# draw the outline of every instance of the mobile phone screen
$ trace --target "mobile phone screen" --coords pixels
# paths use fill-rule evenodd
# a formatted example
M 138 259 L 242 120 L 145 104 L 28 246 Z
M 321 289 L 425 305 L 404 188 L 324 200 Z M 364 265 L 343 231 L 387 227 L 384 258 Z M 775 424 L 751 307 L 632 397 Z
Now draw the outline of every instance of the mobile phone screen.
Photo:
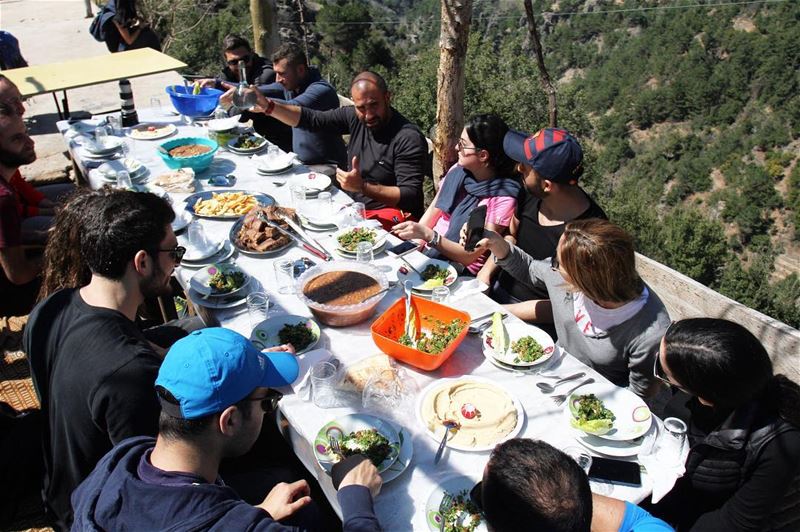
M 603 480 L 637 486 L 641 485 L 641 475 L 639 463 L 598 457 L 593 457 L 591 466 L 588 475 L 591 479 Z
M 409 252 L 417 248 L 419 244 L 409 241 L 407 241 L 388 249 L 387 252 L 395 255 L 400 256 Z

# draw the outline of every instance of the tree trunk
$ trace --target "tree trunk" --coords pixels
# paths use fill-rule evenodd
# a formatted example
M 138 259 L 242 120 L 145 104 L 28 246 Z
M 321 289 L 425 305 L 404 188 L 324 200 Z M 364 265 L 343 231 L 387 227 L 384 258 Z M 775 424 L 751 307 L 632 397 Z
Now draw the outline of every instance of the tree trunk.
M 524 0 L 524 4 L 526 12 L 529 31 L 532 44 L 536 58 L 540 77 L 540 81 L 543 90 L 547 96 L 548 100 L 549 118 L 549 127 L 557 127 L 557 111 L 556 90 L 552 83 L 544 62 L 542 48 L 539 35 L 534 16 L 531 0 Z
M 464 122 L 463 102 L 465 78 L 465 63 L 472 11 L 472 0 L 441 0 L 440 59 L 437 76 L 437 107 L 434 146 L 434 159 L 433 170 L 434 184 L 437 189 L 441 177 L 457 159 L 455 144 L 460 135 Z
M 250 0 L 250 10 L 253 29 L 253 45 L 256 53 L 261 56 L 268 58 L 275 50 L 279 46 L 277 16 L 277 10 L 275 0 Z

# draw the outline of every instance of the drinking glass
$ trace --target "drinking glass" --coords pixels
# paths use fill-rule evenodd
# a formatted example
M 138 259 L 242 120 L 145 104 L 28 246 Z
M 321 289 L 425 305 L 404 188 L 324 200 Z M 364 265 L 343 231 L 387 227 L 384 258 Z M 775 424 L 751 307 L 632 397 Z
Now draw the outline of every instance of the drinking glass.
M 356 259 L 358 262 L 371 263 L 374 257 L 373 252 L 373 243 L 364 241 L 357 244 L 356 255 Z
M 332 197 L 330 192 L 320 192 L 317 197 L 317 202 L 320 214 L 328 218 L 332 214 L 332 210 L 333 206 Z
M 291 294 L 295 293 L 294 280 L 294 261 L 287 259 L 279 259 L 274 262 L 274 266 L 277 291 L 281 294 Z
M 669 459 L 674 459 L 676 462 L 681 460 L 683 456 L 683 448 L 686 443 L 687 433 L 687 426 L 685 422 L 678 418 L 673 417 L 669 417 L 663 420 L 665 434 L 660 443 L 661 447 L 668 453 Z
M 204 251 L 211 245 L 202 225 L 197 220 L 193 220 L 189 225 L 187 229 L 187 237 L 190 245 L 200 251 Z
M 337 382 L 337 367 L 330 362 L 323 361 L 317 363 L 311 368 L 310 377 L 312 388 L 312 398 L 315 405 L 321 408 L 329 408 L 337 406 L 338 401 L 336 395 L 335 386 Z
M 108 136 L 108 132 L 105 126 L 100 126 L 95 128 L 94 132 L 95 142 L 99 149 L 105 148 L 106 144 L 106 140 Z
M 267 152 L 266 154 L 268 159 L 271 160 L 277 158 L 280 154 L 281 151 L 279 147 L 275 144 L 270 143 L 267 148 Z
M 118 136 L 122 135 L 122 124 L 120 115 L 112 114 L 107 117 L 108 123 L 113 135 Z
M 128 172 L 123 170 L 116 173 L 116 188 L 126 190 L 133 188 L 132 182 L 130 176 Z
M 256 291 L 247 295 L 246 302 L 251 329 L 254 328 L 259 324 L 268 318 L 269 296 L 264 292 Z
M 150 107 L 152 111 L 155 116 L 159 117 L 163 116 L 163 111 L 162 104 L 160 98 L 156 97 L 150 97 Z
M 351 206 L 354 212 L 356 223 L 361 222 L 366 220 L 366 209 L 364 203 L 360 202 L 354 202 Z
M 431 299 L 432 301 L 444 304 L 449 300 L 450 292 L 449 288 L 446 286 L 439 286 L 432 289 Z
M 306 199 L 306 190 L 304 186 L 299 184 L 291 184 L 290 187 L 291 202 L 293 207 L 298 211 L 304 203 Z

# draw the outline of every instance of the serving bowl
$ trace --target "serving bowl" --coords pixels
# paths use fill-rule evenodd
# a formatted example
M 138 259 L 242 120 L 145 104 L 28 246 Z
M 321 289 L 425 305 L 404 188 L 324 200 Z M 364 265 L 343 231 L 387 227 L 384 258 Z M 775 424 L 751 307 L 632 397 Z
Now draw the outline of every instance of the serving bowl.
M 296 281 L 297 296 L 310 310 L 319 322 L 330 326 L 341 327 L 357 324 L 366 320 L 374 313 L 375 309 L 386 294 L 388 282 L 384 274 L 377 268 L 369 264 L 350 261 L 330 261 L 313 267 L 304 272 Z M 381 292 L 359 303 L 348 305 L 331 305 L 315 301 L 306 296 L 303 291 L 308 282 L 322 274 L 337 271 L 349 271 L 361 273 L 369 276 L 376 280 Z
M 206 116 L 212 113 L 218 104 L 223 91 L 211 88 L 202 88 L 200 94 L 193 94 L 193 86 L 188 87 L 177 85 L 170 85 L 166 87 L 166 93 L 170 96 L 171 102 L 177 111 L 185 116 L 192 117 L 197 117 Z
M 218 144 L 212 140 L 200 137 L 184 137 L 168 141 L 160 145 L 167 153 L 157 150 L 158 154 L 169 168 L 176 169 L 185 167 L 192 168 L 196 173 L 207 169 L 211 164 L 215 155 L 218 150 Z M 173 157 L 167 154 L 170 150 L 180 146 L 189 144 L 198 144 L 210 147 L 210 151 L 202 154 L 188 157 Z
M 380 316 L 375 320 L 371 327 L 371 331 L 374 342 L 381 351 L 394 358 L 424 370 L 431 371 L 440 367 L 455 351 L 466 336 L 470 321 L 470 316 L 463 312 L 445 305 L 412 295 L 412 302 L 420 319 L 422 330 L 430 329 L 436 320 L 447 323 L 455 319 L 459 319 L 465 323 L 459 333 L 444 350 L 437 354 L 430 354 L 402 344 L 396 340 L 405 333 L 405 298 L 400 298 Z

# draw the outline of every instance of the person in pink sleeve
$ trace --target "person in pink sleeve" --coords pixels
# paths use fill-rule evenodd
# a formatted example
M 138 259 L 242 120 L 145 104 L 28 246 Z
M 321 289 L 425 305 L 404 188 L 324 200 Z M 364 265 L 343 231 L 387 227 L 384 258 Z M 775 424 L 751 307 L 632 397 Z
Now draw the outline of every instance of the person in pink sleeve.
M 503 139 L 509 128 L 501 118 L 492 114 L 480 114 L 469 119 L 456 146 L 458 153 L 458 163 L 451 168 L 441 182 L 439 191 L 419 222 L 404 222 L 394 226 L 393 231 L 399 238 L 423 240 L 427 245 L 426 254 L 462 264 L 471 274 L 475 275 L 486 261 L 486 253 L 478 250 L 469 252 L 459 243 L 459 232 L 467 220 L 471 211 L 482 205 L 487 205 L 486 228 L 501 234 L 506 233 L 514 215 L 518 196 L 522 188 L 514 168 L 515 164 L 503 151 Z

